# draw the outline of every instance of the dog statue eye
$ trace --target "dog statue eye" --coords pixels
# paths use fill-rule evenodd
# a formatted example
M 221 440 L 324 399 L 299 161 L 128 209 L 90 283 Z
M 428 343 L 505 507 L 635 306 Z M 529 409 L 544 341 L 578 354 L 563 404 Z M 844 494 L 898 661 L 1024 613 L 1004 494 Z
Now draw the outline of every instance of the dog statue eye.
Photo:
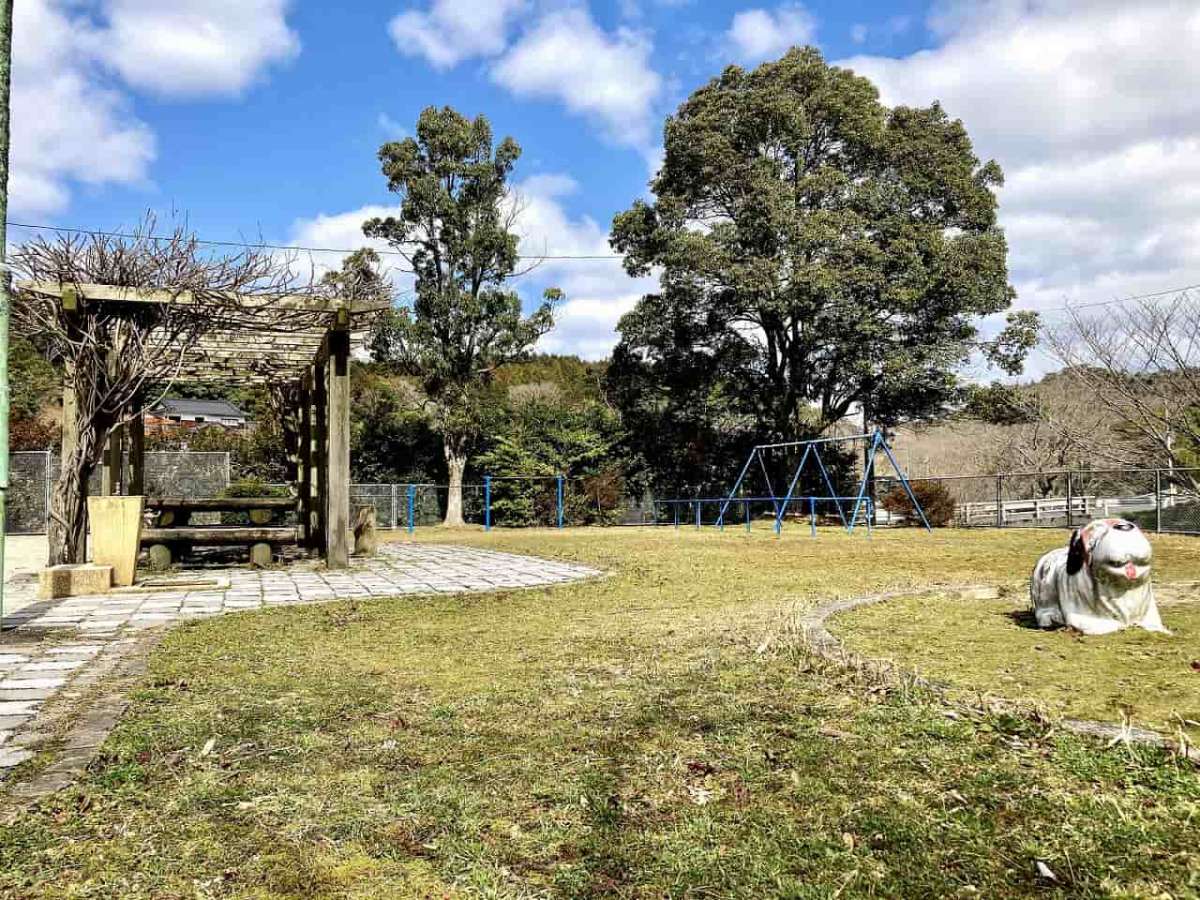
M 1132 522 L 1124 521 L 1120 521 L 1113 525 L 1114 530 L 1125 532 L 1134 530 L 1136 527 Z

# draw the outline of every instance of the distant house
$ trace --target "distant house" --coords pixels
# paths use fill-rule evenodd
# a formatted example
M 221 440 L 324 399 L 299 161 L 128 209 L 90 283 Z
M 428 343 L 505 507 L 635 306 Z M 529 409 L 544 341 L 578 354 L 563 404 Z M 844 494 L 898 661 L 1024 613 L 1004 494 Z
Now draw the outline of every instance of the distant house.
M 147 431 L 168 432 L 179 429 L 189 429 L 211 427 L 220 427 L 233 430 L 244 428 L 249 420 L 247 413 L 225 400 L 204 400 L 180 398 L 163 398 L 145 417 Z

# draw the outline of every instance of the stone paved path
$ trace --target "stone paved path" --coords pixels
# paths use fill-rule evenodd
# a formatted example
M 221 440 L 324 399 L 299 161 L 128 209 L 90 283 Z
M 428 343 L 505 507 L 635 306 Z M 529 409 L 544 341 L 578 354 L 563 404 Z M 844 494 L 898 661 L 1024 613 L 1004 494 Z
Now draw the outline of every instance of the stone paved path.
M 292 563 L 285 568 L 266 570 L 235 568 L 190 571 L 171 576 L 159 588 L 27 604 L 3 620 L 0 632 L 0 780 L 6 771 L 31 757 L 42 734 L 45 704 L 62 694 L 68 694 L 112 667 L 113 660 L 134 649 L 137 632 L 183 619 L 205 618 L 238 611 L 355 598 L 484 591 L 538 586 L 596 576 L 599 571 L 576 565 L 511 554 L 452 546 L 412 544 L 383 544 L 376 558 L 354 561 L 351 569 L 330 573 L 308 562 Z M 10 581 L 5 590 L 17 594 L 36 591 L 36 584 Z M 196 586 L 200 580 L 217 583 Z

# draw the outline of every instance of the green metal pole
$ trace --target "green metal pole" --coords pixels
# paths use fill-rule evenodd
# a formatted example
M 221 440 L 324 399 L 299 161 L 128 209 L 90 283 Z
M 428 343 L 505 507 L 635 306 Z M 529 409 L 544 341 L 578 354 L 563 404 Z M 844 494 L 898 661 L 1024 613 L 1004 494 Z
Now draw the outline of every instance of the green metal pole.
M 13 17 L 12 0 L 0 0 L 0 622 L 4 613 L 4 575 L 6 519 L 6 501 L 9 484 L 9 395 L 8 372 L 9 314 L 11 277 L 7 267 L 6 248 L 10 124 L 10 96 L 12 25 Z

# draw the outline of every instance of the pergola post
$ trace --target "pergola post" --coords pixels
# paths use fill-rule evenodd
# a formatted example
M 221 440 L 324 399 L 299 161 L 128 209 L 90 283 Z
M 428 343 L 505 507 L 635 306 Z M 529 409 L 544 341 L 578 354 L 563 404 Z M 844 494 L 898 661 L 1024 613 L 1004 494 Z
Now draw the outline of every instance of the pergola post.
M 126 493 L 133 496 L 145 496 L 145 425 L 144 414 L 139 400 L 138 405 L 139 410 L 128 425 L 129 437 L 129 480 Z
M 298 447 L 299 463 L 297 477 L 297 520 L 301 547 L 311 547 L 313 538 L 312 505 L 313 475 L 312 469 L 313 461 L 312 445 L 313 436 L 312 393 L 311 370 L 306 372 L 301 381 L 299 395 L 300 418 Z
M 350 556 L 350 379 L 350 336 L 348 331 L 339 328 L 328 333 L 328 362 L 326 366 L 328 385 L 326 507 L 326 563 L 329 568 L 344 568 L 349 566 Z
M 101 496 L 113 496 L 120 493 L 121 474 L 124 458 L 124 428 L 118 425 L 113 427 L 109 433 L 102 463 Z
M 315 460 L 315 501 L 316 525 L 314 537 L 313 548 L 323 556 L 327 556 L 328 533 L 327 501 L 329 476 L 328 465 L 328 438 L 327 365 L 322 357 L 313 367 L 314 456 Z

